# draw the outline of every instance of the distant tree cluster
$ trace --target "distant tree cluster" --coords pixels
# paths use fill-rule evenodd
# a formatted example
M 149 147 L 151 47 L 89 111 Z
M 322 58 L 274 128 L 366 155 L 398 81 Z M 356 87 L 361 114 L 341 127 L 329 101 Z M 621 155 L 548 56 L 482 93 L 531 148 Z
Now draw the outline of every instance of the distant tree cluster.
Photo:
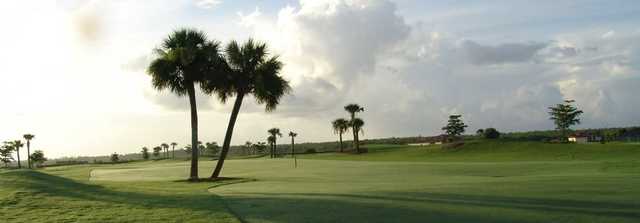
M 17 167 L 22 169 L 22 164 L 20 156 L 20 149 L 26 145 L 20 140 L 11 140 L 9 141 L 4 141 L 0 147 L 0 161 L 8 168 L 11 163 L 17 160 Z M 35 163 L 35 167 L 41 167 L 47 159 L 44 154 L 43 150 L 37 150 L 31 153 L 31 142 L 36 136 L 32 134 L 24 134 L 23 137 L 26 143 L 27 153 L 27 168 L 33 168 Z M 15 152 L 17 159 L 13 159 L 13 153 Z
M 487 128 L 485 129 L 478 129 L 476 132 L 477 136 L 482 137 L 488 139 L 496 139 L 500 137 L 501 133 L 497 130 L 494 128 Z

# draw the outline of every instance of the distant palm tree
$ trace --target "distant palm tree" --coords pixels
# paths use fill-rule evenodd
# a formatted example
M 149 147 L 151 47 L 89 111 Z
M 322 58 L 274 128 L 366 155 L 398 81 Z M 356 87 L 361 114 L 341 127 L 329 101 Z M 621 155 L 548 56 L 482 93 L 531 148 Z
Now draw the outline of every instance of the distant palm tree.
M 273 137 L 272 139 L 273 143 L 272 144 L 272 158 L 274 158 L 276 157 L 277 149 L 277 137 L 282 137 L 282 135 L 279 128 L 272 128 L 268 130 L 268 133 Z
M 269 150 L 270 158 L 274 158 L 273 147 L 273 146 L 275 143 L 276 139 L 275 138 L 277 137 L 273 136 L 268 136 L 267 138 L 267 142 L 269 145 Z
M 23 137 L 26 141 L 27 149 L 27 154 L 28 168 L 32 168 L 31 162 L 30 147 L 30 142 L 35 136 L 32 134 L 24 134 Z
M 191 136 L 192 153 L 190 173 L 190 180 L 198 180 L 198 124 L 196 103 L 195 86 L 196 83 L 201 83 L 209 72 L 214 62 L 220 59 L 218 42 L 208 40 L 206 36 L 203 32 L 192 29 L 180 29 L 170 34 L 155 51 L 157 58 L 152 61 L 149 66 L 147 72 L 152 78 L 152 82 L 154 87 L 159 90 L 168 89 L 179 96 L 187 95 L 189 99 L 191 116 Z
M 343 144 L 342 135 L 349 129 L 350 125 L 349 121 L 346 120 L 342 118 L 338 118 L 340 119 L 337 119 L 332 122 L 332 126 L 335 133 L 339 135 L 340 152 L 343 152 Z
M 294 144 L 295 144 L 294 139 L 298 134 L 294 132 L 290 131 L 288 135 L 289 135 L 290 138 L 291 136 L 291 155 L 293 158 L 295 153 Z
M 173 142 L 171 143 L 172 149 L 172 159 L 175 159 L 175 148 L 178 144 L 179 143 Z
M 229 150 L 234 126 L 238 116 L 244 95 L 252 95 L 259 104 L 265 104 L 265 110 L 268 112 L 275 110 L 282 97 L 290 91 L 289 83 L 279 74 L 283 65 L 279 60 L 277 56 L 269 56 L 266 44 L 262 43 L 257 43 L 250 39 L 241 46 L 235 41 L 230 42 L 227 46 L 225 52 L 224 62 L 218 70 L 224 71 L 228 76 L 224 78 L 209 79 L 204 86 L 205 93 L 216 93 L 220 100 L 224 103 L 229 97 L 236 96 L 220 155 L 216 166 L 210 178 L 215 178 L 219 177 L 221 171 L 226 157 Z
M 20 141 L 22 140 L 13 140 L 15 141 L 11 142 L 11 146 L 12 146 L 14 150 L 16 150 L 18 164 L 18 168 L 21 168 L 20 153 L 20 148 L 21 148 L 25 145 Z
M 356 150 L 356 152 L 359 152 L 359 141 L 357 132 L 358 132 L 354 127 L 354 122 L 356 118 L 355 115 L 356 113 L 365 111 L 364 110 L 364 108 L 357 104 L 349 104 L 344 107 L 344 109 L 348 112 L 349 112 L 351 117 L 350 124 L 352 128 L 353 132 L 353 141 L 354 147 Z
M 162 143 L 160 146 L 162 147 L 165 157 L 166 158 L 168 158 L 168 151 L 169 145 L 166 143 Z
M 364 134 L 364 131 L 362 127 L 363 127 L 365 123 L 364 122 L 363 120 L 359 118 L 356 118 L 351 122 L 352 126 L 352 130 L 353 128 L 355 138 L 358 139 L 358 133 L 361 132 Z M 356 144 L 356 152 L 360 152 L 358 144 Z
M 297 137 L 298 134 L 294 132 L 290 131 L 288 135 L 291 137 L 291 155 L 293 159 L 294 157 L 294 167 L 297 168 L 297 160 L 295 156 L 295 149 L 294 147 L 295 143 L 294 138 Z

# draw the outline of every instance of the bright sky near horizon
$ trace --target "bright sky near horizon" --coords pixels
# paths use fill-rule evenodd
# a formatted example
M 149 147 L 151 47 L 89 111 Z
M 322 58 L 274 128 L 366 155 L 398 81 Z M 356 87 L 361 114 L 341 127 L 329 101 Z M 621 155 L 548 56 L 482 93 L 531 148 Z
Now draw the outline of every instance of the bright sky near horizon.
M 276 1 L 252 0 L 241 1 L 219 0 L 82 1 L 78 0 L 38 1 L 17 0 L 0 2 L 0 42 L 5 45 L 0 53 L 0 141 L 17 139 L 26 133 L 34 133 L 33 149 L 43 149 L 49 157 L 138 152 L 142 146 L 152 146 L 174 141 L 184 147 L 190 136 L 187 99 L 153 90 L 145 70 L 154 47 L 173 30 L 182 27 L 193 27 L 205 31 L 209 37 L 225 43 L 232 39 L 243 40 L 252 37 L 268 43 L 273 53 L 280 55 L 285 65 L 283 74 L 292 84 L 294 92 L 271 114 L 247 98 L 237 123 L 233 143 L 238 144 L 247 141 L 265 141 L 267 128 L 278 127 L 286 132 L 293 130 L 299 133 L 298 142 L 336 140 L 329 125 L 332 119 L 348 116 L 341 107 L 353 101 L 364 106 L 365 138 L 438 134 L 450 113 L 461 113 L 473 132 L 476 128 L 495 127 L 503 131 L 550 129 L 554 127 L 548 119 L 546 107 L 567 99 L 575 99 L 578 106 L 585 111 L 581 128 L 640 125 L 640 86 L 640 2 L 583 0 L 551 1 L 497 1 L 324 0 Z M 200 94 L 198 100 L 201 141 L 222 141 L 231 104 L 223 105 L 214 98 Z

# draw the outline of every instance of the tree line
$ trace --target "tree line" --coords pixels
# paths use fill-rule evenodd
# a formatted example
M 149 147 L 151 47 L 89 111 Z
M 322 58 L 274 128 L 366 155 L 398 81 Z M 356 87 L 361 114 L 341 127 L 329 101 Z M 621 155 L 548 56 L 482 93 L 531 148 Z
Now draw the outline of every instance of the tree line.
M 20 149 L 26 145 L 20 140 L 12 140 L 8 141 L 4 141 L 0 147 L 0 160 L 7 169 L 10 163 L 17 161 L 17 167 L 22 169 L 22 165 L 20 155 Z M 27 168 L 40 167 L 47 159 L 44 154 L 43 150 L 36 150 L 31 154 L 31 142 L 36 136 L 32 134 L 24 134 L 23 137 L 26 143 L 27 153 Z M 18 159 L 14 159 L 13 155 L 14 151 Z

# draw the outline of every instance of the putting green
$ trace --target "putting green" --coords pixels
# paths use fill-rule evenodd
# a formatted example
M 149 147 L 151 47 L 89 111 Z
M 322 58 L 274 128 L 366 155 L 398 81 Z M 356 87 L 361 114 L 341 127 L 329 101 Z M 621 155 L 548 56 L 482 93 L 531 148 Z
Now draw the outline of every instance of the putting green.
M 338 221 L 361 222 L 638 222 L 640 218 L 640 188 L 640 166 L 633 162 L 564 161 L 540 162 L 392 162 L 313 160 L 298 160 L 298 168 L 293 168 L 293 161 L 289 159 L 256 159 L 252 160 L 230 160 L 225 163 L 224 176 L 255 179 L 255 181 L 226 185 L 210 188 L 210 192 L 222 196 L 230 209 L 242 220 L 250 222 L 334 222 Z M 94 169 L 91 173 L 91 181 L 163 181 L 184 179 L 188 169 L 188 162 L 131 165 L 118 169 Z M 207 161 L 200 164 L 200 175 L 208 175 L 216 162 Z

